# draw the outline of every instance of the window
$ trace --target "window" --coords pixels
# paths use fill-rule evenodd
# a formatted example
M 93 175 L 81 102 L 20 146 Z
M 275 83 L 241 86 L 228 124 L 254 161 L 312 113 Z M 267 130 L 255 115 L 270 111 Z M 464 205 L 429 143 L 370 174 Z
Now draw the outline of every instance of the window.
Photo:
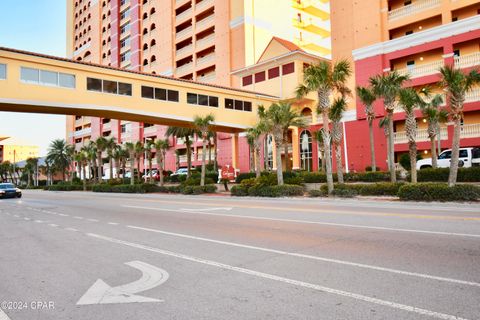
M 209 105 L 208 100 L 209 97 L 205 95 L 198 95 L 198 104 L 200 105 L 207 106 Z
M 406 68 L 410 70 L 413 69 L 415 66 L 415 61 L 411 60 L 413 61 L 407 61 L 406 66 L 408 67 Z
M 406 30 L 405 35 L 409 35 L 413 34 L 413 31 L 411 30 L 408 31 L 407 32 Z
M 219 101 L 217 97 L 210 96 L 209 99 L 209 106 L 214 107 L 219 107 Z
M 278 77 L 279 77 L 280 69 L 279 67 L 274 67 L 276 68 L 272 68 L 268 70 L 268 79 L 272 79 Z
M 21 79 L 23 82 L 30 83 L 52 86 L 68 88 L 75 88 L 75 75 L 55 72 L 52 71 L 35 69 L 31 68 L 21 67 Z M 0 79 L 2 78 L 1 73 L 1 66 L 0 69 Z
M 196 94 L 191 93 L 187 93 L 187 103 L 190 104 L 197 104 L 198 100 L 198 95 Z
M 225 99 L 225 108 L 228 109 L 232 109 L 242 111 L 247 111 L 251 112 L 252 110 L 252 103 L 247 101 L 236 100 L 232 99 Z
M 93 91 L 102 92 L 102 80 L 93 78 L 87 78 L 87 90 L 89 91 Z
M 255 83 L 259 83 L 260 82 L 265 81 L 265 71 L 261 71 L 263 72 L 256 73 L 255 76 Z
M 129 61 L 130 59 L 131 54 L 130 51 L 128 51 L 120 55 L 120 58 L 121 62 Z
M 120 45 L 122 49 L 123 48 L 127 46 L 130 46 L 130 37 L 128 37 L 120 41 Z
M 253 81 L 253 79 L 252 75 L 248 75 L 250 76 L 246 76 L 242 78 L 242 85 L 245 86 L 251 85 Z
M 4 64 L 0 64 L 0 79 L 6 79 L 6 65 Z
M 142 86 L 141 88 L 142 98 L 146 98 L 160 100 L 165 101 L 178 102 L 179 100 L 179 95 L 178 91 L 174 90 L 169 90 L 161 88 L 155 88 L 146 86 Z
M 123 83 L 114 81 L 97 79 L 93 78 L 87 78 L 87 90 L 92 91 L 108 93 L 123 95 L 132 96 L 132 85 L 127 83 Z
M 118 93 L 117 82 L 113 81 L 103 80 L 103 92 L 106 93 L 111 93 L 116 94 Z
M 131 10 L 128 9 L 124 10 L 124 11 L 120 13 L 120 20 L 122 20 L 129 16 L 130 11 Z
M 292 63 L 286 64 L 282 66 L 282 75 L 285 75 L 290 74 L 295 72 L 295 65 L 293 61 Z
M 126 24 L 122 26 L 121 25 L 120 32 L 122 34 L 123 34 L 130 31 L 130 24 L 126 23 L 128 24 Z
M 310 132 L 306 130 L 300 134 L 300 156 L 301 166 L 302 170 L 307 171 L 312 171 L 313 167 L 313 161 L 312 153 L 313 155 L 312 141 L 312 137 Z
M 192 104 L 200 105 L 203 106 L 218 107 L 218 98 L 216 97 L 198 94 L 192 93 L 187 93 L 187 103 Z
M 454 57 L 460 57 L 460 50 L 456 49 L 458 50 L 454 50 Z
M 446 151 L 442 153 L 441 153 L 439 157 L 437 158 L 442 159 L 451 159 L 451 151 Z
M 459 153 L 459 158 L 468 158 L 468 151 L 464 149 L 462 150 L 460 150 Z
M 132 85 L 127 83 L 123 83 L 119 82 L 118 85 L 118 94 L 121 95 L 132 96 Z

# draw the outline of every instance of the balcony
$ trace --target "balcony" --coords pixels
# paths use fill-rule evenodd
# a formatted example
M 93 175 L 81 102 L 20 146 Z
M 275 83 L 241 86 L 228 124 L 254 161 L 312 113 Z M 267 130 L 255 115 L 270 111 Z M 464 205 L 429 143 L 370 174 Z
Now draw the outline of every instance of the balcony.
M 191 72 L 191 68 L 193 67 L 193 62 L 191 62 L 186 64 L 185 64 L 180 67 L 176 68 L 176 72 L 177 76 L 180 75 L 185 74 L 189 72 Z
M 407 137 L 406 132 L 395 132 L 394 135 L 394 143 L 397 144 L 407 143 L 408 142 L 408 138 Z M 422 142 L 429 141 L 428 133 L 427 129 L 420 129 L 418 130 L 417 131 L 416 142 Z M 440 131 L 440 136 L 442 140 L 446 140 L 448 137 L 448 131 L 446 127 L 442 127 Z
M 461 138 L 479 138 L 480 136 L 480 124 L 465 124 L 461 126 Z
M 308 31 L 316 34 L 322 37 L 326 37 L 330 36 L 330 31 L 323 27 L 315 21 L 312 19 L 304 20 L 300 20 L 297 18 L 293 18 L 292 21 L 294 27 Z
M 213 43 L 215 38 L 215 34 L 212 34 L 206 37 L 196 41 L 196 48 L 199 49 L 207 46 Z
M 176 57 L 179 58 L 179 57 L 188 53 L 192 54 L 191 53 L 193 49 L 193 44 L 188 45 L 178 50 L 176 50 Z
M 104 123 L 102 126 L 103 130 L 106 131 L 110 130 L 111 128 L 111 122 L 107 122 L 109 123 Z
M 211 72 L 213 73 L 206 74 L 205 76 L 197 77 L 197 81 L 199 82 L 210 83 L 214 82 L 216 79 L 216 72 Z
M 196 63 L 197 66 L 204 66 L 209 63 L 215 64 L 215 53 L 212 53 L 200 58 L 197 58 Z
M 480 101 L 480 87 L 477 87 L 468 92 L 465 97 L 465 103 L 468 103 Z
M 215 16 L 213 15 L 211 15 L 206 18 L 196 22 L 196 27 L 197 31 L 201 31 L 199 30 L 209 26 L 214 22 L 215 18 Z
M 195 6 L 195 11 L 196 9 L 197 13 L 214 5 L 214 0 L 203 0 Z
M 292 0 L 292 7 L 299 10 L 303 11 L 320 18 L 323 20 L 325 20 L 329 19 L 330 13 L 328 7 L 318 0 Z
M 459 56 L 454 58 L 455 62 L 455 66 L 459 68 L 466 68 L 480 65 L 480 52 L 475 52 L 475 53 Z
M 328 48 L 312 41 L 298 37 L 295 37 L 294 42 L 295 44 L 303 49 L 314 51 L 320 55 L 323 56 L 323 55 L 327 55 L 331 53 L 331 50 Z
M 411 67 L 397 70 L 399 74 L 404 75 L 408 75 L 412 78 L 416 78 L 424 76 L 431 75 L 439 73 L 439 69 L 444 66 L 444 60 L 438 60 L 433 62 L 420 65 L 416 65 Z
M 418 1 L 413 1 L 413 3 L 409 5 L 389 11 L 388 14 L 388 20 L 391 21 L 397 20 L 405 17 L 414 15 L 418 13 L 441 5 L 442 0 L 416 0 Z
M 92 130 L 91 128 L 87 128 L 77 131 L 75 131 L 70 134 L 70 137 L 75 137 L 75 138 L 87 135 L 90 135 Z
M 193 29 L 193 27 L 191 26 L 177 33 L 176 34 L 176 39 L 177 41 L 181 39 L 183 37 L 187 35 L 190 35 Z
M 150 135 L 155 134 L 156 136 L 157 131 L 157 127 L 155 126 L 152 126 L 144 128 L 144 135 Z
M 191 17 L 193 12 L 193 8 L 189 8 L 189 9 L 176 16 L 176 23 L 177 25 L 184 21 L 187 18 Z

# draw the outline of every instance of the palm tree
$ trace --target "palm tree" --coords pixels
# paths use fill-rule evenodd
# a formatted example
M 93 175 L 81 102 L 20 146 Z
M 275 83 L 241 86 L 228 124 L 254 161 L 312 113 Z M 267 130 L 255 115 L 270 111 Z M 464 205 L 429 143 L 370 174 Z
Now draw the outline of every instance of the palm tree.
M 331 139 L 328 116 L 330 105 L 330 99 L 332 92 L 335 92 L 343 97 L 350 93 L 346 83 L 352 72 L 350 64 L 347 60 L 340 60 L 333 65 L 326 61 L 322 61 L 317 65 L 312 65 L 304 70 L 304 83 L 295 90 L 298 98 L 303 97 L 311 92 L 316 92 L 318 98 L 317 113 L 322 115 L 323 128 L 322 129 L 322 136 L 324 141 L 327 182 L 329 195 L 333 190 L 333 181 L 331 157 L 331 146 L 330 148 Z
M 111 138 L 106 138 L 106 147 L 107 155 L 109 163 L 109 169 L 110 167 L 109 174 L 109 180 L 112 180 L 113 178 L 113 163 L 114 157 L 113 157 L 115 150 L 117 146 L 116 141 L 114 137 L 109 137 Z M 118 170 L 118 166 L 116 169 Z
M 137 141 L 134 145 L 134 148 L 135 154 L 134 154 L 136 162 L 137 162 L 137 172 L 138 180 L 141 180 L 142 177 L 140 169 L 141 164 L 141 160 L 142 156 L 144 156 L 145 149 L 144 145 L 141 141 Z
M 190 139 L 195 135 L 196 131 L 195 130 L 191 128 L 175 127 L 168 127 L 165 135 L 168 137 L 172 136 L 178 139 L 183 139 L 185 142 L 187 154 L 187 168 L 188 166 L 187 178 L 191 178 L 191 169 L 192 165 L 191 154 L 191 148 L 193 141 Z
M 318 149 L 321 156 L 321 160 L 322 160 L 321 164 L 321 168 L 318 168 L 323 172 L 321 173 L 325 173 L 326 169 L 325 153 L 324 140 L 322 132 L 322 130 L 319 130 L 314 133 L 314 138 L 317 142 Z
M 82 182 L 83 180 L 83 190 L 86 191 L 86 166 L 88 159 L 87 155 L 85 151 L 80 150 L 80 151 L 75 153 L 74 158 L 78 165 L 79 174 L 79 178 L 83 177 Z
M 364 87 L 357 87 L 356 89 L 357 95 L 362 103 L 365 107 L 365 113 L 369 128 L 370 149 L 371 161 L 371 167 L 373 172 L 377 171 L 376 170 L 376 165 L 375 152 L 374 139 L 373 122 L 375 118 L 375 112 L 373 108 L 373 104 L 376 100 L 376 96 L 370 88 Z
M 252 167 L 255 171 L 257 179 L 260 177 L 262 168 L 261 167 L 261 150 L 263 137 L 266 131 L 265 124 L 261 121 L 253 127 L 247 130 L 247 140 L 251 148 L 252 152 L 251 160 L 252 160 L 254 164 Z
M 175 155 L 175 167 L 177 171 L 180 167 L 180 150 L 177 149 L 174 151 Z
M 23 169 L 23 173 L 27 175 L 27 188 L 30 187 L 32 179 L 34 181 L 33 176 L 35 174 L 38 163 L 38 158 L 27 158 L 25 163 L 25 167 Z
M 154 140 L 148 139 L 145 144 L 144 149 L 148 164 L 148 177 L 149 183 L 152 183 L 153 181 L 152 170 L 153 165 L 152 164 L 153 160 L 153 156 Z
M 288 148 L 288 143 L 285 139 L 288 133 L 289 127 L 295 127 L 302 128 L 306 126 L 306 122 L 297 111 L 292 110 L 292 106 L 290 103 L 282 102 L 272 104 L 268 110 L 264 111 L 263 107 L 259 107 L 259 114 L 261 119 L 265 124 L 266 131 L 271 133 L 273 135 L 276 149 L 277 181 L 279 185 L 283 185 L 283 168 L 281 154 L 281 147 L 285 147 L 286 143 Z M 286 153 L 284 158 L 288 158 L 288 153 Z
M 62 180 L 65 181 L 65 177 L 66 171 L 71 161 L 70 148 L 65 139 L 57 139 L 52 141 L 48 149 L 47 157 L 52 163 L 54 168 L 58 169 L 62 174 Z
M 339 183 L 344 183 L 343 171 L 342 156 L 342 149 L 341 145 L 343 136 L 343 127 L 341 121 L 344 111 L 346 110 L 347 104 L 344 98 L 338 98 L 334 100 L 334 101 L 329 111 L 329 117 L 332 122 L 332 142 L 335 149 L 336 162 L 337 170 L 337 178 Z
M 437 168 L 436 140 L 437 134 L 440 130 L 440 123 L 445 123 L 448 118 L 448 112 L 444 109 L 440 108 L 444 101 L 442 95 L 436 94 L 431 100 L 430 102 L 426 103 L 422 109 L 422 113 L 427 122 L 428 126 L 427 130 L 430 141 L 431 147 L 432 167 Z
M 209 133 L 212 123 L 215 119 L 213 115 L 210 114 L 203 117 L 199 116 L 195 116 L 193 122 L 196 128 L 200 134 L 202 138 L 202 160 L 201 177 L 200 186 L 204 186 L 205 182 L 206 160 L 206 149 L 207 141 L 209 138 Z
M 408 141 L 411 172 L 411 183 L 417 183 L 417 172 L 416 168 L 417 156 L 417 147 L 416 142 L 417 130 L 417 126 L 415 113 L 415 109 L 423 104 L 423 102 L 416 90 L 412 88 L 405 88 L 400 90 L 399 95 L 399 99 L 400 105 L 404 111 L 406 119 L 405 120 L 406 134 Z
M 454 132 L 452 142 L 452 152 L 449 177 L 448 182 L 449 186 L 454 186 L 456 182 L 457 178 L 459 154 L 461 127 L 461 121 L 463 118 L 463 107 L 466 94 L 473 89 L 474 85 L 480 82 L 480 70 L 476 69 L 472 70 L 467 74 L 460 70 L 448 65 L 447 65 L 439 69 L 442 77 L 440 84 L 444 88 L 447 93 L 447 99 L 449 103 L 449 115 L 454 124 Z
M 133 185 L 135 184 L 134 170 L 135 164 L 135 154 L 136 156 L 135 149 L 135 144 L 131 142 L 126 142 L 124 145 L 126 151 L 128 151 L 129 156 L 128 156 L 130 163 L 130 184 Z M 124 174 L 125 176 L 125 171 Z
M 386 117 L 388 120 L 388 137 L 387 143 L 390 178 L 392 183 L 396 182 L 396 175 L 394 161 L 394 146 L 393 115 L 395 107 L 397 103 L 399 93 L 402 88 L 404 83 L 409 79 L 409 75 L 402 75 L 395 71 L 386 74 L 378 75 L 370 78 L 370 83 L 374 94 L 379 98 L 383 98 L 384 102 Z
M 97 162 L 98 162 L 97 166 L 98 174 L 97 172 L 98 183 L 102 183 L 102 179 L 103 175 L 102 171 L 103 167 L 103 162 L 102 153 L 107 150 L 108 146 L 108 141 L 105 137 L 101 136 L 102 137 L 99 137 L 95 140 L 97 156 Z
M 389 120 L 387 117 L 383 117 L 379 122 L 379 127 L 382 128 L 383 128 L 385 137 L 386 137 L 387 143 L 389 140 Z M 388 169 L 390 172 L 390 164 L 389 157 L 389 153 L 387 150 L 387 161 Z
M 116 168 L 116 173 L 115 178 L 119 179 L 120 177 L 120 170 L 122 158 L 122 148 L 120 145 L 116 144 L 114 148 L 111 151 L 111 156 L 113 160 L 115 168 Z
M 166 153 L 170 147 L 169 140 L 167 139 L 156 139 L 154 143 L 154 148 L 156 149 L 156 153 L 157 165 L 160 177 L 160 185 L 163 186 L 164 184 L 164 178 L 163 174 L 165 167 L 165 161 Z
M 91 141 L 86 145 L 81 148 L 81 149 L 85 154 L 86 155 L 89 168 L 89 172 L 90 178 L 91 179 L 95 180 L 97 171 L 96 168 L 96 144 L 92 141 Z M 85 180 L 88 177 L 84 176 Z

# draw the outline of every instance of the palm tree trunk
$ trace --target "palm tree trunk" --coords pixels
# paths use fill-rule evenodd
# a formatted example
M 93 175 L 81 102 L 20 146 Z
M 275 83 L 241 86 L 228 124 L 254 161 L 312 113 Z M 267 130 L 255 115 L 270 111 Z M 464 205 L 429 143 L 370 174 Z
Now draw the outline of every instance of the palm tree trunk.
M 205 185 L 205 178 L 206 160 L 206 147 L 207 141 L 206 143 L 205 137 L 202 142 L 202 163 L 201 174 L 201 178 L 200 185 L 203 186 Z
M 125 179 L 126 175 L 126 159 L 122 161 L 122 179 Z
M 285 171 L 289 171 L 289 159 L 288 144 L 286 141 L 284 144 L 284 154 L 286 167 Z
M 450 167 L 450 171 L 449 175 L 448 184 L 451 187 L 455 185 L 457 180 L 458 167 L 459 157 L 460 137 L 461 131 L 461 126 L 460 119 L 459 117 L 455 117 L 454 122 L 454 132 L 452 142 L 452 153 Z
M 209 159 L 209 166 L 212 162 L 212 147 L 211 142 L 209 137 L 208 144 L 208 149 L 209 147 L 208 151 L 209 157 L 208 155 Z
M 110 181 L 113 180 L 113 158 L 111 157 L 109 157 L 109 168 L 110 166 L 109 179 Z
M 135 184 L 135 179 L 134 170 L 135 164 L 135 160 L 134 156 L 131 155 L 130 158 L 130 165 L 131 171 L 130 180 L 130 184 L 133 185 Z
M 342 144 L 339 143 L 335 144 L 335 146 L 336 164 L 337 168 L 337 178 L 339 183 L 344 183 L 343 169 L 342 158 L 342 150 L 341 145 Z
M 416 162 L 417 153 L 417 149 L 416 142 L 414 141 L 409 141 L 409 151 L 411 170 L 411 183 L 417 183 L 417 171 L 416 167 L 417 161 Z
M 157 155 L 156 155 L 158 171 L 159 171 L 160 186 L 162 186 L 164 185 L 163 168 L 163 156 L 161 151 L 159 150 L 157 150 Z
M 328 190 L 328 194 L 332 193 L 334 188 L 332 170 L 331 154 L 330 141 L 329 122 L 328 113 L 327 109 L 322 111 L 323 127 L 324 152 L 325 159 L 324 159 L 326 171 L 327 186 Z
M 255 154 L 256 178 L 259 178 L 261 175 L 261 163 L 260 159 L 261 155 L 260 144 L 258 144 L 255 148 Z
M 148 160 L 149 170 L 149 183 L 153 183 L 152 168 L 152 158 L 150 155 Z
M 141 161 L 141 157 L 140 156 L 136 158 L 137 162 L 137 176 L 138 180 L 141 180 L 140 165 Z
M 214 170 L 217 171 L 218 169 L 218 141 L 217 132 L 214 132 L 214 165 Z
M 370 144 L 371 162 L 372 172 L 376 172 L 376 162 L 375 155 L 374 136 L 373 125 L 373 121 L 370 120 L 368 126 L 369 124 L 369 134 Z
M 81 166 L 82 167 L 83 177 L 83 191 L 86 191 L 87 190 L 86 179 L 86 170 L 85 165 L 83 162 Z
M 115 175 L 116 179 L 119 179 L 120 177 L 120 161 L 119 159 L 115 159 L 114 163 L 115 163 L 116 174 Z
M 249 162 L 250 172 L 255 172 L 256 170 L 255 154 L 255 150 L 254 146 L 249 146 L 250 164 Z
M 431 148 L 432 168 L 437 168 L 438 165 L 437 162 L 436 145 L 435 136 L 431 136 L 430 138 Z
M 392 183 L 396 183 L 396 173 L 394 159 L 394 139 L 393 118 L 393 112 L 389 111 L 387 115 L 388 119 L 388 130 L 389 134 L 388 139 L 389 140 L 388 147 L 388 151 L 389 157 L 388 159 L 389 163 L 390 179 Z
M 275 136 L 274 139 L 275 139 L 276 153 L 276 161 L 277 181 L 278 185 L 282 185 L 285 183 L 283 182 L 282 159 L 281 154 L 282 138 Z
M 102 152 L 98 152 L 97 154 L 98 168 L 97 166 L 98 174 L 97 172 L 98 178 L 98 182 L 101 183 L 102 183 L 102 176 L 103 178 L 102 170 L 103 166 L 102 159 Z
M 187 174 L 187 178 L 188 180 L 191 176 L 192 161 L 191 158 L 191 145 L 189 140 L 187 136 L 185 142 L 187 149 L 187 170 L 188 170 Z

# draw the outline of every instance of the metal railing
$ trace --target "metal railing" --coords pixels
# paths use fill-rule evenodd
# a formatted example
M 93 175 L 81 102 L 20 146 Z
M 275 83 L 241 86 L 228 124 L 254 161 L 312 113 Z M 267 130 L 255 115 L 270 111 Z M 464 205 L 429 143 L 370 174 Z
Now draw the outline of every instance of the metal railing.
M 410 75 L 411 78 L 417 78 L 423 76 L 439 73 L 439 69 L 444 66 L 444 60 L 438 60 L 430 63 L 423 64 L 397 70 L 399 74 L 404 75 Z
M 476 52 L 474 53 L 465 55 L 457 56 L 454 58 L 455 62 L 455 66 L 459 68 L 465 68 L 480 65 L 480 52 Z
M 477 87 L 467 93 L 465 97 L 465 101 L 466 103 L 480 101 L 480 87 Z
M 399 19 L 410 16 L 434 7 L 440 6 L 442 0 L 418 0 L 410 4 L 403 7 L 392 10 L 388 12 L 388 20 L 391 21 Z
M 196 3 L 195 9 L 198 11 L 202 10 L 208 7 L 209 6 L 213 5 L 214 1 L 212 0 L 204 0 L 197 4 Z
M 197 59 L 196 62 L 196 64 L 197 66 L 203 64 L 213 61 L 215 61 L 215 53 L 211 53 L 211 54 L 205 56 Z
M 465 124 L 461 126 L 461 138 L 476 138 L 480 137 L 480 124 Z
M 177 74 L 181 74 L 191 69 L 193 65 L 193 62 L 188 62 L 190 63 L 185 64 L 180 67 L 176 68 L 176 72 Z
M 196 44 L 197 48 L 201 47 L 210 43 L 214 41 L 215 37 L 215 34 L 212 34 L 206 37 L 196 41 Z
M 405 143 L 409 142 L 405 131 L 400 131 L 402 132 L 395 132 L 394 135 L 394 143 L 396 144 Z M 422 142 L 429 141 L 428 130 L 426 129 L 418 129 L 417 132 L 416 138 L 416 142 Z M 448 129 L 445 127 L 440 129 L 440 136 L 442 140 L 446 140 L 448 136 Z
M 206 18 L 202 20 L 196 22 L 196 28 L 199 29 L 200 29 L 206 26 L 212 22 L 214 21 L 215 17 L 214 15 L 211 15 Z

